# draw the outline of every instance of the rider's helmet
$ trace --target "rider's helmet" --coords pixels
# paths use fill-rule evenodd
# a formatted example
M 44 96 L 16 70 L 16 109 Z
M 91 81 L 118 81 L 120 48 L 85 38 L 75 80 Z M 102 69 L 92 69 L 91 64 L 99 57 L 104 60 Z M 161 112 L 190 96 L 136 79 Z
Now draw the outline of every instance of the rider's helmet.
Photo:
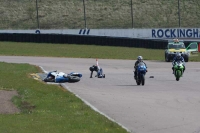
M 181 59 L 181 54 L 179 53 L 177 53 L 176 57 L 177 55 L 177 59 Z
M 137 61 L 141 62 L 143 58 L 142 56 L 138 56 L 137 59 Z

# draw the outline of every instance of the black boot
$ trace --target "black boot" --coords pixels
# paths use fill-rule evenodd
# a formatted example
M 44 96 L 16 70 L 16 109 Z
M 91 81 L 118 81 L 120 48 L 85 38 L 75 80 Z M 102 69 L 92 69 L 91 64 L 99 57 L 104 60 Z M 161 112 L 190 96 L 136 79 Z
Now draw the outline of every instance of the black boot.
M 135 73 L 134 78 L 136 80 L 137 75 Z
M 136 81 L 136 70 L 134 73 L 134 78 Z

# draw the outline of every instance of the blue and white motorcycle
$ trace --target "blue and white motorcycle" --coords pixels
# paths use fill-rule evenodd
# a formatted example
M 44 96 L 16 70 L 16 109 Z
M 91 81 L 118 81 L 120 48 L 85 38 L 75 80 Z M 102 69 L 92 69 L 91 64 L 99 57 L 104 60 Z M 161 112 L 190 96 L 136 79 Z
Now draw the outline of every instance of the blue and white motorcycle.
M 136 68 L 137 72 L 137 75 L 135 80 L 136 80 L 137 85 L 141 85 L 139 84 L 144 85 L 145 83 L 145 77 L 147 70 L 147 69 L 146 65 L 142 62 L 140 62 L 137 66 L 137 70 Z
M 80 80 L 82 76 L 82 74 L 74 72 L 72 72 L 68 74 L 67 74 L 63 72 L 52 71 L 48 73 L 46 77 L 43 81 L 48 82 L 53 82 L 58 83 L 69 82 L 73 83 L 71 82 L 76 82 L 80 81 Z

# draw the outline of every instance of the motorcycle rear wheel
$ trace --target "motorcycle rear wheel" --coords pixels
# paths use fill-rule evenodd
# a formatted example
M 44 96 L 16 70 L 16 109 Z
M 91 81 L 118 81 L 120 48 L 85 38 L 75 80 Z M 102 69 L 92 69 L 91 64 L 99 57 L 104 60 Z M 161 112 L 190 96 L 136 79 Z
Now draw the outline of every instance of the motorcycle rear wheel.
M 51 78 L 46 78 L 42 81 L 49 82 L 55 82 L 55 79 Z

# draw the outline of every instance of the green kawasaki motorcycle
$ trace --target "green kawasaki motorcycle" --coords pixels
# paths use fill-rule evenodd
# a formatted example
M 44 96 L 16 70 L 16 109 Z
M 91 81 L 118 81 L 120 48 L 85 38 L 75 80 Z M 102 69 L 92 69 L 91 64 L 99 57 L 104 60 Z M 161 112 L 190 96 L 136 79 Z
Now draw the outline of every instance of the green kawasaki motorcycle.
M 183 62 L 179 61 L 181 62 L 175 62 L 174 67 L 174 76 L 176 77 L 176 81 L 179 81 L 180 77 L 182 77 L 184 66 L 183 67 Z

